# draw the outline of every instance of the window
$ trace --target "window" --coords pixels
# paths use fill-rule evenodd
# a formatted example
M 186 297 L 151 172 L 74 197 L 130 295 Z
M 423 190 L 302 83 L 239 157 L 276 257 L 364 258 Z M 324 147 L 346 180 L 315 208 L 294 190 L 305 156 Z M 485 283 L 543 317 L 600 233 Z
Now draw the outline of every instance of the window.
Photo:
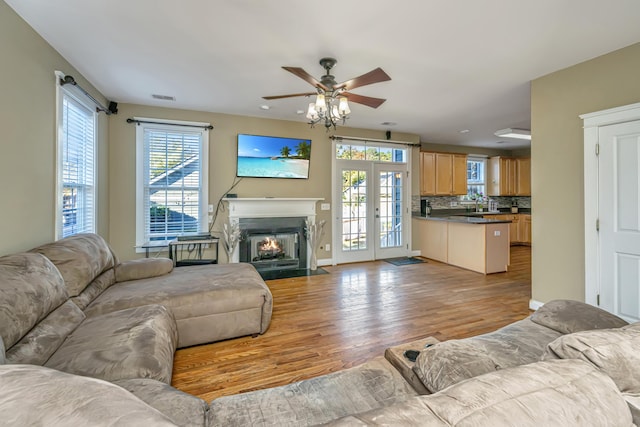
M 137 213 L 136 238 L 138 246 L 150 241 L 167 241 L 175 239 L 180 234 L 207 231 L 208 181 L 208 132 L 203 128 L 209 124 L 167 121 L 167 124 L 139 124 L 136 131 L 137 157 Z M 201 129 L 179 125 L 204 126 Z M 137 119 L 143 121 L 159 121 L 156 119 Z
M 389 162 L 406 163 L 407 153 L 405 148 L 393 148 L 388 146 L 367 144 L 366 145 L 336 144 L 336 159 L 358 160 L 362 160 L 380 162 Z
M 477 198 L 478 195 L 486 196 L 485 186 L 486 182 L 486 160 L 487 159 L 469 156 L 467 160 L 467 197 L 473 199 Z
M 95 156 L 96 150 L 96 115 L 95 108 L 89 107 L 83 103 L 70 92 L 58 85 L 59 102 L 58 109 L 58 116 L 57 181 L 56 238 L 61 238 L 80 233 L 96 232 Z

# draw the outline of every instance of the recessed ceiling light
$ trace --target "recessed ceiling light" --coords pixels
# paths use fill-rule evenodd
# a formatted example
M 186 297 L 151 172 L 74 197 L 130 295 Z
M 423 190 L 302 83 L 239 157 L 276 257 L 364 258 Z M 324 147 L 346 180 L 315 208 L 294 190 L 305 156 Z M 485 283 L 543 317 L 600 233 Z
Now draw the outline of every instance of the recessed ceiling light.
M 395 122 L 386 121 L 381 123 L 382 126 L 395 126 L 398 124 Z
M 468 129 L 462 129 L 464 130 L 460 130 L 459 133 L 464 134 L 468 133 L 471 131 Z
M 269 110 L 270 108 L 270 106 L 266 105 L 262 105 L 261 104 L 260 109 L 265 110 Z
M 173 101 L 177 100 L 176 99 L 174 96 L 155 94 L 151 94 L 152 98 L 160 100 Z
M 301 114 L 305 114 L 305 111 L 303 110 L 298 110 L 297 109 L 296 114 L 301 115 Z

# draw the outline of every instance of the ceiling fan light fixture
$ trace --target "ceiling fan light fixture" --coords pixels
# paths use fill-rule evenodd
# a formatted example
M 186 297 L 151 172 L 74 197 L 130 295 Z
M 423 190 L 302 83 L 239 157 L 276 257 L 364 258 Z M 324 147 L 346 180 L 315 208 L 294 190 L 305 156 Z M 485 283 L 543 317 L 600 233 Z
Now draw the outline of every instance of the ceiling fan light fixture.
M 323 113 L 327 110 L 327 106 L 325 96 L 324 94 L 318 94 L 316 100 L 315 104 L 315 108 L 318 113 Z
M 531 140 L 531 134 L 530 130 L 513 128 L 505 128 L 507 129 L 502 129 L 495 132 L 496 136 L 507 138 L 513 138 L 520 139 Z
M 312 102 L 313 103 L 309 103 L 308 109 L 307 113 L 306 118 L 312 121 L 314 121 L 318 120 L 319 117 L 315 107 L 316 104 Z
M 346 97 L 340 97 L 339 100 L 339 104 L 338 109 L 341 115 L 347 115 L 351 113 L 348 103 L 348 101 Z

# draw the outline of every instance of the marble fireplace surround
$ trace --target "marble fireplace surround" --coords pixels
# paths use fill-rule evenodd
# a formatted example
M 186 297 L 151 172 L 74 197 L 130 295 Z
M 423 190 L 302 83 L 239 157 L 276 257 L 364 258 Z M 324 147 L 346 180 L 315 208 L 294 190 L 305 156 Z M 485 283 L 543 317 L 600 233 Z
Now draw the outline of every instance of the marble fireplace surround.
M 227 204 L 230 224 L 238 224 L 241 218 L 266 218 L 297 217 L 304 217 L 311 223 L 315 223 L 317 203 L 325 198 L 274 198 L 266 197 L 264 198 L 227 198 L 223 199 Z M 234 263 L 239 263 L 239 248 L 236 247 L 229 262 Z M 310 265 L 311 249 L 307 241 L 307 259 L 306 266 Z

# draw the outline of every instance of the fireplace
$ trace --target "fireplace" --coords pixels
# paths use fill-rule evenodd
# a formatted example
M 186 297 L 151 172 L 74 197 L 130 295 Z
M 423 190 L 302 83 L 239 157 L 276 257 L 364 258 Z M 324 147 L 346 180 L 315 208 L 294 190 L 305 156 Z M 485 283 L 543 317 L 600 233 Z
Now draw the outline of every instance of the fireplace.
M 239 225 L 242 237 L 239 245 L 239 261 L 253 264 L 257 270 L 262 271 L 293 269 L 307 269 L 307 244 L 305 234 L 305 217 L 270 217 L 268 218 L 239 218 Z

